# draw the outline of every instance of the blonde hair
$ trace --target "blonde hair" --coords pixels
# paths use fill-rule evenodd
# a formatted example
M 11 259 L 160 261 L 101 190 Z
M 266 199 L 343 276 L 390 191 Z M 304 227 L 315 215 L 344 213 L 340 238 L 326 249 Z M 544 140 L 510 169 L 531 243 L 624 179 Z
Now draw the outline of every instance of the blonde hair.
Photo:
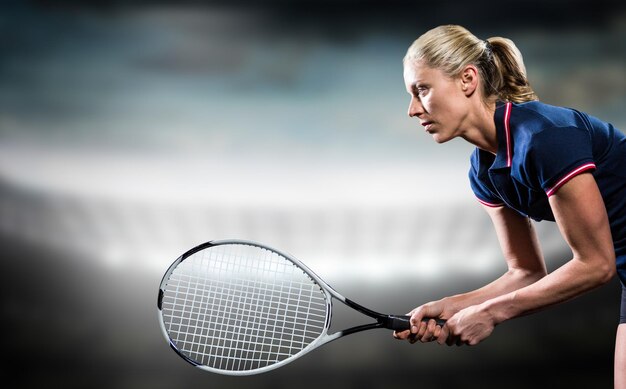
M 443 25 L 430 30 L 415 40 L 408 50 L 402 63 L 413 62 L 421 62 L 429 67 L 442 70 L 446 75 L 453 78 L 459 76 L 464 67 L 471 64 L 477 67 L 482 81 L 482 90 L 484 99 L 494 96 L 500 100 L 515 102 L 522 102 L 539 100 L 528 81 L 521 53 L 511 40 L 500 37 L 493 37 L 484 41 L 479 39 L 462 26 L 454 25 Z

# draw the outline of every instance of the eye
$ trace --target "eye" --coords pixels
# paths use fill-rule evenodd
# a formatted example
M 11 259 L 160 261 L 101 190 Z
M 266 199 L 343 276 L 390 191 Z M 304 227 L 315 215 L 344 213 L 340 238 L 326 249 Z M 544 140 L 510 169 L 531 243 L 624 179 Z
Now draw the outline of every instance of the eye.
M 417 95 L 421 97 L 425 95 L 426 94 L 428 90 L 427 88 L 423 86 L 420 86 L 416 88 Z

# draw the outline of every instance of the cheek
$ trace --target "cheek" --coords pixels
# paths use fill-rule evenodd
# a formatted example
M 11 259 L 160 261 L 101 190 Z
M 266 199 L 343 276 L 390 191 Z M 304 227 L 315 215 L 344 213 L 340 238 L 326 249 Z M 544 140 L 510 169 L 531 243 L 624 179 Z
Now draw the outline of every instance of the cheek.
M 444 114 L 448 110 L 452 104 L 451 105 L 452 95 L 446 90 L 441 89 L 437 90 L 434 90 L 426 96 L 423 100 L 425 106 L 429 107 L 432 111 L 438 115 Z
M 457 118 L 462 110 L 463 102 L 457 99 L 453 93 L 445 95 L 441 98 L 433 99 L 430 102 L 429 106 L 433 111 L 439 120 L 448 122 L 453 121 Z
M 434 117 L 436 117 L 438 121 L 443 120 L 448 116 L 450 108 L 446 98 L 439 98 L 436 96 L 429 96 L 429 98 L 424 100 L 423 103 L 424 107 L 428 113 Z
M 429 113 L 430 114 L 441 114 L 440 109 L 440 104 L 436 96 L 433 98 L 434 97 L 430 94 L 420 99 L 423 107 L 424 107 L 425 111 Z

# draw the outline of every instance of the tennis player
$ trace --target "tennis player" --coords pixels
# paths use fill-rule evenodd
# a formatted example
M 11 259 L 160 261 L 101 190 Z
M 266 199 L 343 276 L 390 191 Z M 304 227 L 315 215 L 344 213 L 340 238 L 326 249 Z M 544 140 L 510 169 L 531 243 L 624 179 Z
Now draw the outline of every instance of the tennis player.
M 409 116 L 416 118 L 438 144 L 459 137 L 476 146 L 471 158 L 469 180 L 476 197 L 491 218 L 508 266 L 507 272 L 494 281 L 476 290 L 424 304 L 411 311 L 411 330 L 393 334 L 397 338 L 415 341 L 474 345 L 487 338 L 498 324 L 569 300 L 606 283 L 617 273 L 622 283 L 626 285 L 626 136 L 610 124 L 577 110 L 553 106 L 540 102 L 528 82 L 521 53 L 510 39 L 496 37 L 483 41 L 461 26 L 447 25 L 429 30 L 411 45 L 404 59 L 404 80 L 410 97 Z M 574 257 L 549 275 L 530 219 L 556 221 Z M 623 287 L 620 323 L 617 328 L 615 355 L 615 388 L 626 388 L 626 288 Z M 422 317 L 434 317 L 448 320 L 443 328 L 430 321 L 427 325 L 421 322 Z

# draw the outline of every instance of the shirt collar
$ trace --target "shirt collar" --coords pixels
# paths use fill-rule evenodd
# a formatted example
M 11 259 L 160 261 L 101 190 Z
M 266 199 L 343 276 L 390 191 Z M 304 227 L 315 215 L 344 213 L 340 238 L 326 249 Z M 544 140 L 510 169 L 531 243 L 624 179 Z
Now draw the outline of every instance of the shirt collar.
M 512 102 L 507 102 L 504 104 L 497 105 L 494 115 L 494 119 L 496 127 L 496 134 L 498 146 L 495 159 L 490 169 L 510 168 L 512 163 L 513 153 L 513 147 L 510 124 L 510 119 L 512 108 Z

